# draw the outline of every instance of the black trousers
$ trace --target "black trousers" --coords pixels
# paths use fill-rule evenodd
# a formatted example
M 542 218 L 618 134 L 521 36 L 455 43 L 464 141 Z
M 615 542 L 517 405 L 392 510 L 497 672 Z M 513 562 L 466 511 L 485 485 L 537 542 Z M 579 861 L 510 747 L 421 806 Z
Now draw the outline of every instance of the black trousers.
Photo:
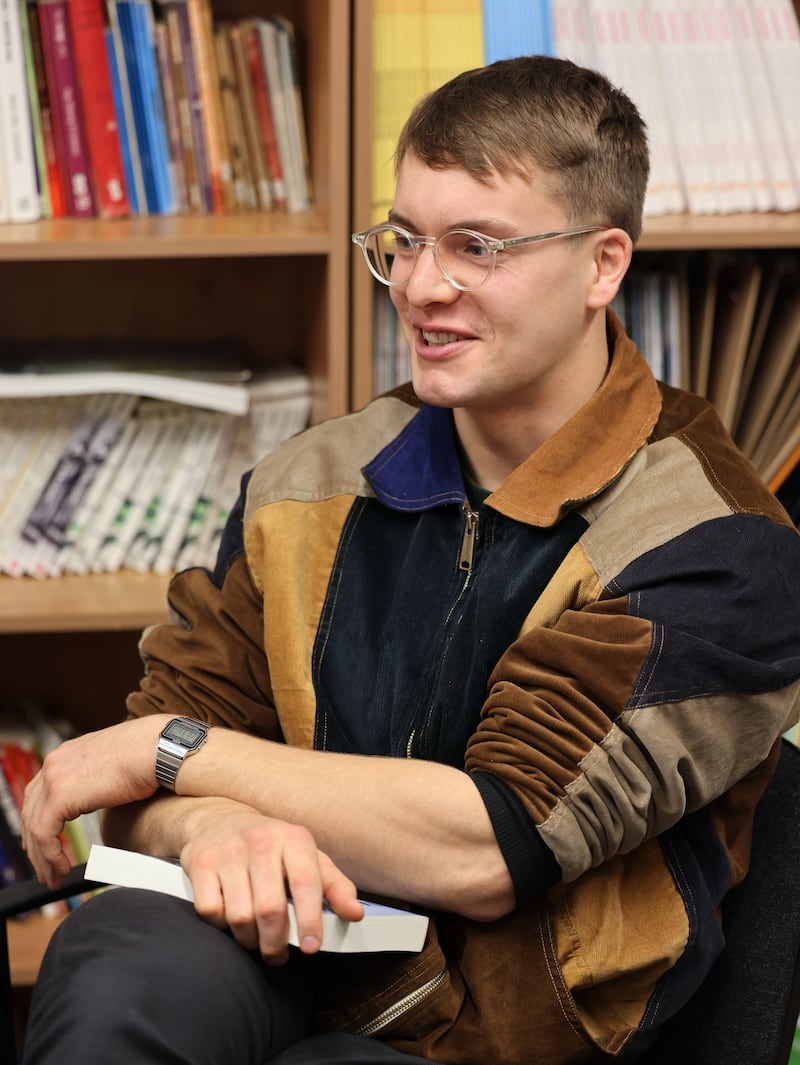
M 312 1020 L 313 1002 L 303 983 L 302 960 L 295 955 L 284 967 L 265 966 L 257 955 L 246 952 L 228 935 L 199 918 L 190 904 L 159 893 L 129 889 L 111 889 L 86 902 L 61 925 L 48 948 L 33 997 L 23 1057 L 24 1065 L 311 1065 L 423 1065 L 422 1059 L 404 1055 L 378 1042 L 352 1035 L 315 1033 Z

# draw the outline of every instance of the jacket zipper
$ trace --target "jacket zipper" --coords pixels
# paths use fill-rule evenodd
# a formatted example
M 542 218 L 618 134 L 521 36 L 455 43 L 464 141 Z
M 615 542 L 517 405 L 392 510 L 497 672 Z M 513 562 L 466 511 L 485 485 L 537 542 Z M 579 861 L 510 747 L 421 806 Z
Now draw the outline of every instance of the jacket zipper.
M 354 1034 L 362 1036 L 372 1036 L 409 1011 L 428 997 L 443 983 L 446 977 L 446 970 L 443 970 L 414 991 L 405 996 L 384 1010 L 370 1021 L 358 1028 Z
M 475 543 L 476 543 L 479 515 L 470 506 L 469 501 L 465 498 L 462 508 L 465 519 L 465 524 L 459 558 L 459 570 L 467 575 L 460 594 L 462 594 L 468 585 L 473 566 Z M 417 729 L 413 729 L 408 738 L 406 746 L 406 758 L 413 758 L 413 746 Z
M 459 569 L 463 572 L 470 573 L 472 569 L 475 543 L 477 534 L 478 518 L 478 513 L 470 508 L 468 501 L 464 501 L 463 508 L 465 519 L 465 527 L 463 536 L 459 561 Z

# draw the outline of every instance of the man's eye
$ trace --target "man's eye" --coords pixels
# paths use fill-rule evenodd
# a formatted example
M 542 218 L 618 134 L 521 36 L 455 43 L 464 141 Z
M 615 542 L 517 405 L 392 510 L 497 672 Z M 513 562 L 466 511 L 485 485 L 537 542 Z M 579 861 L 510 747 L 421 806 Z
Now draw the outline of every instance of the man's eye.
M 409 236 L 398 233 L 392 233 L 389 237 L 387 242 L 390 248 L 390 253 L 395 254 L 409 254 L 413 253 L 414 247 L 414 242 Z

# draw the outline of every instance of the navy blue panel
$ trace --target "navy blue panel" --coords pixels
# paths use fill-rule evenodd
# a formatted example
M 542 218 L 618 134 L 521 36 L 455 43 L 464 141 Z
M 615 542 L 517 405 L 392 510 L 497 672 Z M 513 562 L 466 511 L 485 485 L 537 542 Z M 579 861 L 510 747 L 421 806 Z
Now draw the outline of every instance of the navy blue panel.
M 217 588 L 221 588 L 230 567 L 237 558 L 244 554 L 243 533 L 243 519 L 247 487 L 252 474 L 252 469 L 242 477 L 240 484 L 240 495 L 229 514 L 221 539 L 213 572 L 210 574 L 212 582 Z
M 486 507 L 481 510 L 472 573 L 459 571 L 458 560 L 466 520 L 462 508 L 453 504 L 415 514 L 390 512 L 374 499 L 356 501 L 344 529 L 315 646 L 313 672 L 318 709 L 315 745 L 326 749 L 403 757 L 409 755 L 462 766 L 466 744 L 477 723 L 489 674 L 502 654 L 518 635 L 521 623 L 562 560 L 585 529 L 585 520 L 573 514 L 553 529 L 543 530 L 517 523 Z
M 653 645 L 628 704 L 631 708 L 728 691 L 751 693 L 775 690 L 800 676 L 800 658 L 797 653 L 797 631 L 800 620 L 800 581 L 797 569 L 798 551 L 797 534 L 760 516 L 732 515 L 704 523 L 632 562 L 610 587 L 627 595 L 631 614 L 650 620 L 654 624 Z
M 687 817 L 659 837 L 659 843 L 685 908 L 688 921 L 688 938 L 686 947 L 678 961 L 659 982 L 651 998 L 640 1025 L 640 1035 L 630 1044 L 631 1056 L 650 1044 L 664 1022 L 676 1013 L 697 990 L 710 971 L 725 945 L 716 910 L 729 886 L 730 877 L 728 861 L 719 838 L 704 810 Z
M 460 503 L 464 498 L 464 487 L 454 430 L 452 411 L 448 409 L 423 406 L 401 433 L 374 458 L 363 470 L 378 498 L 389 507 L 404 510 L 418 510 L 448 502 Z

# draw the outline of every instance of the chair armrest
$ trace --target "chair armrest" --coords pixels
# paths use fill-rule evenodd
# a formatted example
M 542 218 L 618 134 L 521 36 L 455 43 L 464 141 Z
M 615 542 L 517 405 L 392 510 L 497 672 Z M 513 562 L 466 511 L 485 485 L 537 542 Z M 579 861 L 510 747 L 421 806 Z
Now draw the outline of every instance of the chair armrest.
M 99 887 L 96 883 L 85 880 L 85 863 L 72 868 L 59 888 L 51 889 L 35 880 L 26 881 L 11 885 L 0 890 L 0 920 L 27 912 L 52 902 L 64 899 Z

